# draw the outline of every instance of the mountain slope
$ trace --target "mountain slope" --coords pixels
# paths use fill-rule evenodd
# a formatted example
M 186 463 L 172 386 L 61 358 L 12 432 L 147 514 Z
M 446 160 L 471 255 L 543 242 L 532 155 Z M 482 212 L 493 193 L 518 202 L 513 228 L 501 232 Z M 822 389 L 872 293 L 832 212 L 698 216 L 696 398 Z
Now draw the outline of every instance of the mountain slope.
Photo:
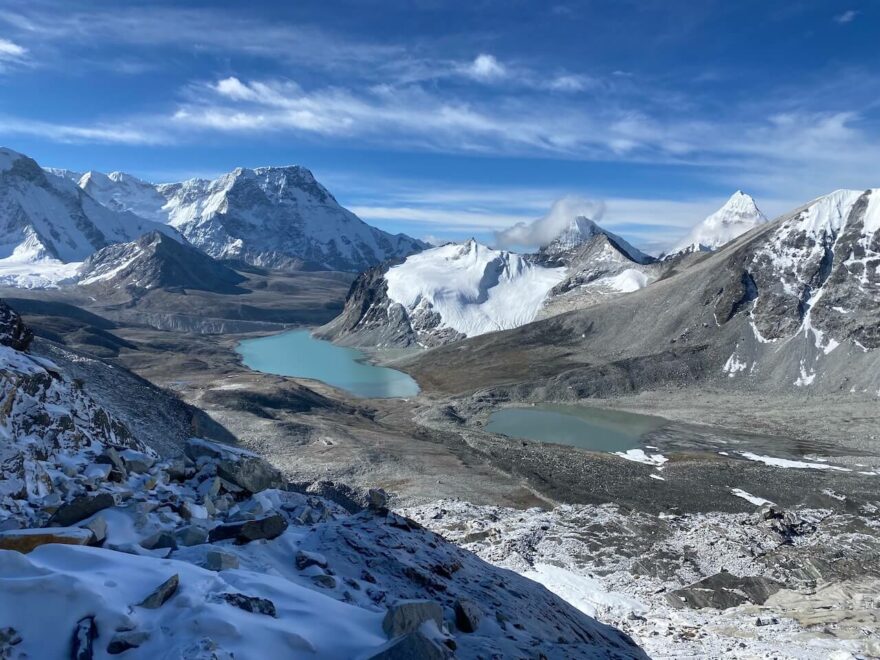
M 199 179 L 153 186 L 121 172 L 107 176 L 96 173 L 86 174 L 79 183 L 103 203 L 113 208 L 131 211 L 147 219 L 165 222 L 181 231 L 190 242 L 215 258 L 239 260 L 252 265 L 276 269 L 313 269 L 362 271 L 386 260 L 405 257 L 424 248 L 426 244 L 402 234 L 392 235 L 366 224 L 340 204 L 303 166 L 252 168 L 239 168 L 214 180 Z
M 728 247 L 631 294 L 504 332 L 470 339 L 460 346 L 439 348 L 411 361 L 408 369 L 425 388 L 457 393 L 517 381 L 516 396 L 568 399 L 628 392 L 669 384 L 685 386 L 707 379 L 728 387 L 774 391 L 800 389 L 870 393 L 880 392 L 880 272 L 880 193 L 876 191 L 839 191 L 818 199 L 734 241 Z M 476 353 L 482 356 L 478 363 L 468 358 Z
M 709 251 L 715 250 L 757 226 L 768 221 L 758 208 L 753 198 L 741 191 L 736 191 L 720 209 L 706 218 L 692 229 L 687 236 L 677 243 L 669 253 Z
M 82 261 L 96 250 L 116 242 L 132 240 L 146 232 L 158 229 L 170 235 L 177 234 L 173 229 L 150 222 L 132 214 L 114 211 L 103 206 L 69 180 L 47 172 L 31 159 L 8 149 L 0 149 L 0 278 L 13 283 L 26 282 L 30 276 L 39 278 L 41 272 L 56 273 L 61 277 L 70 277 L 70 269 L 63 268 L 63 264 Z
M 235 286 L 244 281 L 244 277 L 191 246 L 179 243 L 158 232 L 151 232 L 132 242 L 110 245 L 96 252 L 85 261 L 79 272 L 79 286 L 101 286 L 116 290 L 130 288 L 146 290 L 175 287 L 230 294 L 242 291 Z

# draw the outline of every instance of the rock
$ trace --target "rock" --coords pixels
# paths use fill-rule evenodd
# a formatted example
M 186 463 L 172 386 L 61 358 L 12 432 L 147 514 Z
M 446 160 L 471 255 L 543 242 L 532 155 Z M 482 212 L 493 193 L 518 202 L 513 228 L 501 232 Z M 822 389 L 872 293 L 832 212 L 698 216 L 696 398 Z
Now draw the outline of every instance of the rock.
M 676 607 L 687 606 L 696 609 L 708 607 L 719 609 L 725 609 L 747 603 L 759 605 L 764 603 L 769 597 L 785 585 L 771 579 L 757 576 L 738 577 L 726 571 L 722 571 L 681 589 L 670 592 L 667 596 L 669 603 Z
M 254 500 L 250 500 L 240 504 L 230 513 L 229 520 L 231 521 L 252 520 L 264 516 L 267 512 L 261 502 Z
M 179 575 L 175 574 L 163 583 L 153 592 L 138 605 L 148 609 L 157 609 L 170 599 L 177 591 L 179 584 Z
M 778 619 L 774 617 L 758 617 L 755 622 L 755 625 L 759 627 L 767 626 L 771 625 L 775 625 L 779 623 Z
M 186 463 L 183 459 L 179 458 L 177 459 L 173 459 L 167 462 L 163 468 L 170 480 L 181 482 L 186 480 L 187 476 L 187 467 Z
M 185 520 L 189 520 L 196 519 L 205 520 L 209 519 L 209 514 L 206 507 L 187 500 L 180 507 L 180 516 Z
M 303 570 L 311 566 L 318 566 L 322 568 L 327 568 L 328 563 L 325 557 L 321 554 L 300 550 L 296 552 L 295 561 L 296 565 L 299 570 Z
M 199 484 L 197 491 L 203 498 L 214 498 L 219 494 L 221 483 L 220 477 L 213 477 L 206 480 Z
M 140 474 L 148 472 L 156 462 L 156 459 L 145 453 L 136 451 L 131 449 L 127 449 L 122 452 L 119 455 L 126 469 L 130 472 Z
M 284 532 L 288 525 L 284 517 L 279 514 L 273 514 L 263 518 L 242 522 L 219 525 L 211 530 L 209 534 L 209 542 L 214 542 L 234 538 L 238 544 L 245 544 L 255 540 L 275 538 Z
M 217 550 L 213 550 L 208 552 L 206 556 L 205 567 L 209 570 L 216 571 L 236 569 L 239 568 L 239 561 L 237 556 Z
M 119 452 L 114 447 L 107 447 L 101 455 L 96 458 L 96 463 L 103 464 L 109 464 L 121 475 L 123 481 L 127 476 L 127 471 Z
M 42 545 L 50 544 L 89 545 L 94 539 L 92 531 L 82 528 L 70 527 L 62 528 L 47 528 L 12 530 L 0 533 L 0 550 L 13 550 L 25 554 Z
M 190 525 L 180 529 L 176 533 L 176 537 L 179 545 L 186 547 L 208 543 L 208 533 L 206 529 L 197 525 Z
M 388 507 L 388 494 L 382 489 L 369 489 L 367 498 L 368 502 L 368 508 L 373 511 L 382 512 L 386 511 Z
M 216 462 L 218 475 L 251 493 L 255 493 L 271 488 L 284 488 L 285 482 L 281 473 L 266 461 L 255 454 L 235 447 L 222 445 L 199 439 L 191 439 L 186 445 L 184 450 L 187 456 L 196 461 L 202 457 L 207 457 Z
M 106 481 L 109 477 L 112 469 L 112 465 L 104 463 L 95 463 L 88 466 L 83 470 L 83 474 L 87 479 L 99 482 Z
M 74 632 L 71 647 L 71 660 L 92 660 L 93 656 L 93 643 L 98 634 L 97 627 L 93 616 L 88 616 L 78 621 L 77 626 Z
M 226 602 L 233 606 L 248 612 L 266 615 L 277 619 L 277 613 L 274 603 L 270 600 L 264 598 L 248 596 L 238 593 L 222 593 L 219 597 Z
M 176 549 L 178 546 L 175 536 L 168 532 L 158 532 L 140 541 L 141 548 L 142 547 L 149 550 L 166 549 L 164 548 Z
M 415 631 L 393 639 L 373 654 L 368 656 L 368 660 L 412 660 L 417 658 L 421 660 L 443 660 L 450 657 L 451 653 L 418 631 Z
M 389 637 L 394 637 L 415 631 L 426 621 L 433 620 L 439 629 L 442 624 L 443 618 L 443 612 L 441 607 L 437 602 L 428 600 L 408 600 L 401 601 L 390 607 L 383 621 L 383 629 Z
M 21 316 L 4 302 L 0 300 L 0 344 L 8 346 L 18 351 L 26 351 L 29 347 L 34 337 L 33 331 L 22 321 Z
M 315 585 L 325 589 L 335 589 L 337 585 L 337 581 L 335 577 L 330 575 L 324 574 L 319 575 L 315 575 L 311 577 L 312 581 Z
M 467 599 L 457 599 L 454 604 L 455 621 L 457 628 L 463 632 L 468 633 L 476 632 L 482 618 L 482 612 L 478 606 L 473 602 Z
M 110 642 L 107 648 L 107 653 L 113 655 L 120 654 L 128 650 L 139 647 L 149 639 L 149 633 L 142 631 L 124 631 L 116 633 Z
M 20 529 L 21 525 L 19 521 L 14 518 L 6 518 L 0 522 L 0 532 L 15 530 Z
M 101 545 L 106 540 L 107 534 L 107 524 L 105 520 L 102 516 L 97 516 L 87 523 L 81 526 L 84 529 L 90 530 L 94 536 L 93 543 L 95 545 Z
M 81 495 L 70 502 L 60 507 L 50 519 L 47 525 L 49 527 L 69 527 L 91 516 L 100 511 L 115 505 L 115 501 L 112 495 L 107 492 L 94 495 Z

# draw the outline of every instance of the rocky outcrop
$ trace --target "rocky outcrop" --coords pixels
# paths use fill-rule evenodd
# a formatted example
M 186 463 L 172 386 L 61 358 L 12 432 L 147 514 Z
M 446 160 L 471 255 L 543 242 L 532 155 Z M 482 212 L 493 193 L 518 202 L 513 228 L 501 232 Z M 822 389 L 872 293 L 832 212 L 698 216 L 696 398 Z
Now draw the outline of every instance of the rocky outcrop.
M 25 351 L 29 348 L 34 336 L 33 332 L 26 326 L 17 312 L 11 308 L 4 302 L 0 299 L 0 344 L 10 347 L 18 351 Z

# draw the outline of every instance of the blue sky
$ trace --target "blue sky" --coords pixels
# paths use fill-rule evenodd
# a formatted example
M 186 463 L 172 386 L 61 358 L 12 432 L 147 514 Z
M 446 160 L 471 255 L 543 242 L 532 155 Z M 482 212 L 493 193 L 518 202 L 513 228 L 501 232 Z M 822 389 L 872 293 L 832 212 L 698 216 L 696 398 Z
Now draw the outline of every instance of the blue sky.
M 74 169 L 124 170 L 154 181 L 213 175 L 239 166 L 301 164 L 311 168 L 340 201 L 375 225 L 421 237 L 456 239 L 472 235 L 491 241 L 495 231 L 545 214 L 559 197 L 577 199 L 607 226 L 641 247 L 659 251 L 741 187 L 771 216 L 838 187 L 861 188 L 880 185 L 880 7 L 878 0 L 726 0 L 633 0 L 569 2 L 396 0 L 300 2 L 80 2 L 3 0 L 0 4 L 0 143 L 35 157 L 41 164 Z

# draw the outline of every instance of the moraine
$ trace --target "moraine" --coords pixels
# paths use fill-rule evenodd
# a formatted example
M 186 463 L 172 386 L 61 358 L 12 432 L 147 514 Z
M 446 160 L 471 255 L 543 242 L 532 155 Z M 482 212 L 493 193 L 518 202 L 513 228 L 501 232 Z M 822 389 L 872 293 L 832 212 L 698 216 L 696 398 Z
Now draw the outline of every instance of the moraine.
M 328 341 L 314 338 L 309 330 L 297 330 L 276 335 L 242 341 L 236 348 L 245 366 L 257 371 L 285 376 L 318 380 L 362 398 L 404 398 L 417 395 L 420 389 L 415 380 L 403 372 L 367 363 L 367 356 L 359 350 L 337 346 Z

